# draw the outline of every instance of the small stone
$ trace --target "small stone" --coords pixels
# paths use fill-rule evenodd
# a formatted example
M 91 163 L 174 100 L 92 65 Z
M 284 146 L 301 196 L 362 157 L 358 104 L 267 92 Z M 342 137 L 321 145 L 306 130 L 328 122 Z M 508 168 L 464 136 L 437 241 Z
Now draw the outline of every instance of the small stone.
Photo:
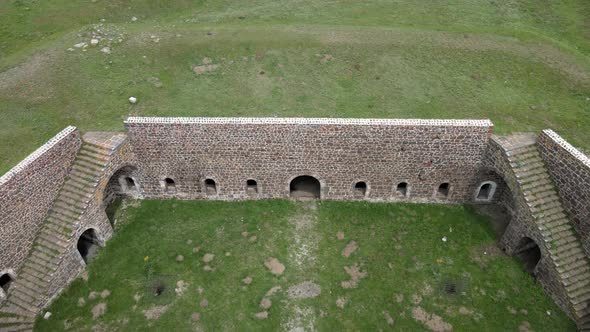
M 345 298 L 341 297 L 336 300 L 336 306 L 341 309 L 343 309 L 345 305 L 347 302 L 347 300 Z
M 135 97 L 129 97 L 129 99 L 128 99 L 131 104 L 136 104 L 137 102 L 137 98 Z
M 231 256 L 231 253 L 230 252 L 226 252 L 225 255 L 227 257 Z
M 277 275 L 282 275 L 285 270 L 285 267 L 278 259 L 274 258 L 268 258 L 264 263 L 265 266 L 269 269 L 272 274 Z
M 254 278 L 247 276 L 249 277 L 247 277 L 243 279 L 242 278 L 242 282 L 246 285 L 248 285 L 252 283 L 253 279 Z
M 194 242 L 193 241 L 189 239 L 189 241 L 188 239 L 186 243 L 188 244 L 186 245 L 190 245 Z
M 93 46 L 95 46 L 99 44 L 99 40 L 97 39 L 91 39 L 90 44 Z
M 182 255 L 178 255 L 177 257 L 176 255 L 176 260 L 177 262 L 181 262 L 184 261 L 184 256 Z
M 195 321 L 195 322 L 200 320 L 200 314 L 196 312 L 191 315 L 191 320 L 194 321 Z
M 212 267 L 208 265 L 206 265 L 202 268 L 206 271 L 210 271 L 211 272 L 215 271 L 215 268 Z
M 82 47 L 87 46 L 87 43 L 85 42 L 80 42 L 82 43 L 75 44 L 74 47 L 77 48 L 84 48 Z
M 249 238 L 249 242 L 253 243 L 254 242 L 257 240 L 257 236 L 252 236 Z
M 343 240 L 344 238 L 344 233 L 341 231 L 340 231 L 336 233 L 336 238 L 339 240 Z
M 137 17 L 133 16 L 131 19 L 132 22 L 135 22 L 139 19 Z
M 110 47 L 103 47 L 100 51 L 105 54 L 110 54 L 111 52 L 111 51 Z
M 206 263 L 210 262 L 214 259 L 215 255 L 210 253 L 208 253 L 204 255 L 202 260 Z
M 80 297 L 78 300 L 78 305 L 79 307 L 83 307 L 84 306 L 86 302 L 84 297 Z
M 272 301 L 271 300 L 267 298 L 263 298 L 260 303 L 260 307 L 264 309 L 269 309 L 271 306 L 272 305 Z
M 249 233 L 245 231 L 240 234 L 244 237 L 248 237 Z
M 200 251 L 200 247 L 194 247 L 192 250 L 193 253 L 198 253 Z
M 200 307 L 203 308 L 204 308 L 208 307 L 208 303 L 209 304 L 207 299 L 203 299 L 200 303 Z
M 93 291 L 89 293 L 88 298 L 89 300 L 93 300 L 97 298 L 98 295 L 97 292 Z
M 51 317 L 52 313 L 50 312 L 46 312 L 43 317 L 46 321 L 48 319 Z
M 263 311 L 258 313 L 254 316 L 258 319 L 264 319 L 268 318 L 268 313 L 267 311 Z

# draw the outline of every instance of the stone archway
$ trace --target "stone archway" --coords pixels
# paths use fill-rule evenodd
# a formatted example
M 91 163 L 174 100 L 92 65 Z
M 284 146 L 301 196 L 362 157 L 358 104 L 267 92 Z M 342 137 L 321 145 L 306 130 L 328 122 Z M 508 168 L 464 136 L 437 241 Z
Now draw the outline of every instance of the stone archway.
M 104 191 L 103 198 L 103 205 L 111 226 L 114 227 L 115 221 L 115 214 L 124 197 L 131 197 L 135 198 L 140 197 L 140 185 L 138 179 L 136 167 L 127 165 L 120 168 L 111 176 Z
M 289 186 L 290 190 L 290 197 L 297 199 L 317 199 L 321 198 L 321 185 L 319 180 L 312 176 L 305 175 L 296 177 L 291 181 Z
M 472 187 L 473 192 L 472 201 L 475 207 L 476 211 L 488 217 L 498 239 L 502 238 L 512 220 L 514 209 L 514 201 L 515 199 L 511 190 L 502 176 L 495 170 L 490 168 L 481 170 L 477 177 L 477 180 Z
M 523 266 L 525 271 L 535 276 L 535 270 L 538 264 L 542 257 L 542 254 L 540 249 L 536 242 L 532 239 L 528 237 L 523 237 L 519 242 L 513 254 L 516 257 L 523 262 Z
M 77 249 L 84 262 L 87 263 L 96 255 L 100 247 L 100 243 L 97 234 L 96 230 L 92 228 L 89 228 L 80 235 L 77 242 Z

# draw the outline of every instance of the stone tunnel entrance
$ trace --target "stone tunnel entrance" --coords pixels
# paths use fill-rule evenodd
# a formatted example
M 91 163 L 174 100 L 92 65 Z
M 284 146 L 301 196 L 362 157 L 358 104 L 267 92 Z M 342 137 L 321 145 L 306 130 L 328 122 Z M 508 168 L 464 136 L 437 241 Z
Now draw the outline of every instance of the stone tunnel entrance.
M 88 263 L 97 253 L 100 247 L 97 235 L 95 229 L 88 229 L 83 233 L 78 240 L 77 245 L 78 252 L 79 252 L 85 263 Z
M 531 238 L 525 237 L 519 243 L 519 244 L 513 254 L 523 262 L 525 271 L 533 275 L 536 267 L 541 258 L 541 253 L 540 249 L 536 243 Z
M 300 176 L 293 179 L 290 183 L 290 197 L 297 199 L 318 199 L 322 196 L 320 193 L 321 187 L 320 181 L 315 178 L 311 176 Z
M 5 273 L 0 276 L 0 288 L 6 293 L 7 293 L 10 286 L 13 281 L 13 279 L 9 273 Z

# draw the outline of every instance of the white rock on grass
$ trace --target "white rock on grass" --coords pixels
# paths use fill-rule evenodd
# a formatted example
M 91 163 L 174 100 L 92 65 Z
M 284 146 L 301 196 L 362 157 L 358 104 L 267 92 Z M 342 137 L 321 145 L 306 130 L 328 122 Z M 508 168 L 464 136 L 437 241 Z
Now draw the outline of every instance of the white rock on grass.
M 97 39 L 91 39 L 90 44 L 93 46 L 95 46 L 99 44 L 99 40 Z
M 128 99 L 131 104 L 136 104 L 137 102 L 137 98 L 135 97 L 129 97 L 129 99 Z
M 132 22 L 135 22 L 139 19 L 137 17 L 133 16 L 131 19 Z
M 111 51 L 109 47 L 104 47 L 100 50 L 102 53 L 109 54 L 111 53 Z
M 52 314 L 51 312 L 46 312 L 43 318 L 46 320 L 50 318 Z
M 73 46 L 76 48 L 82 48 L 88 45 L 87 44 L 86 42 L 80 42 L 82 43 L 78 43 Z

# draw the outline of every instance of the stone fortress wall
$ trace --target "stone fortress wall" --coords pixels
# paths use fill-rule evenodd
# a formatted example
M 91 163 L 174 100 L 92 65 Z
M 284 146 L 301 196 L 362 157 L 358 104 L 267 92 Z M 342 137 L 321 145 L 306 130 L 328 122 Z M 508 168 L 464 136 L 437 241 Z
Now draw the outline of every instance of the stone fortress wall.
M 552 130 L 544 130 L 540 135 L 538 141 L 539 150 L 549 170 L 556 187 L 575 228 L 582 240 L 586 254 L 590 256 L 590 158 L 589 158 L 571 145 Z
M 27 257 L 33 242 L 59 190 L 68 174 L 71 165 L 81 144 L 80 134 L 75 127 L 67 127 L 41 147 L 0 178 L 0 272 L 7 271 L 16 274 Z
M 584 156 L 551 131 L 544 131 L 538 139 L 532 136 L 522 144 L 492 135 L 493 124 L 488 120 L 320 119 L 286 118 L 153 118 L 131 117 L 125 121 L 126 133 L 88 133 L 81 139 L 75 128 L 69 127 L 8 174 L 0 182 L 0 238 L 12 240 L 0 244 L 0 272 L 9 269 L 18 284 L 20 263 L 27 258 L 36 235 L 43 223 L 63 183 L 65 194 L 79 191 L 83 194 L 78 207 L 62 211 L 64 199 L 54 212 L 59 217 L 61 212 L 71 217 L 71 230 L 57 257 L 41 302 L 31 302 L 30 312 L 37 312 L 45 306 L 85 268 L 85 262 L 75 244 L 90 230 L 94 231 L 96 244 L 104 245 L 112 234 L 112 228 L 104 209 L 117 195 L 161 199 L 173 198 L 227 200 L 287 198 L 292 196 L 292 185 L 300 176 L 313 177 L 319 183 L 318 198 L 333 200 L 352 200 L 490 204 L 503 206 L 509 213 L 506 230 L 499 239 L 500 246 L 509 254 L 517 255 L 536 247 L 541 257 L 531 270 L 546 291 L 564 311 L 580 324 L 588 312 L 590 270 L 587 257 L 590 222 L 587 209 L 590 175 L 590 166 Z M 581 236 L 586 254 L 580 255 L 577 250 L 577 236 Z M 29 305 L 9 298 L 7 302 L 19 308 Z M 547 183 L 549 177 L 555 181 L 559 195 Z M 574 235 L 567 228 L 569 215 L 572 220 Z M 82 181 L 90 175 L 89 183 Z

